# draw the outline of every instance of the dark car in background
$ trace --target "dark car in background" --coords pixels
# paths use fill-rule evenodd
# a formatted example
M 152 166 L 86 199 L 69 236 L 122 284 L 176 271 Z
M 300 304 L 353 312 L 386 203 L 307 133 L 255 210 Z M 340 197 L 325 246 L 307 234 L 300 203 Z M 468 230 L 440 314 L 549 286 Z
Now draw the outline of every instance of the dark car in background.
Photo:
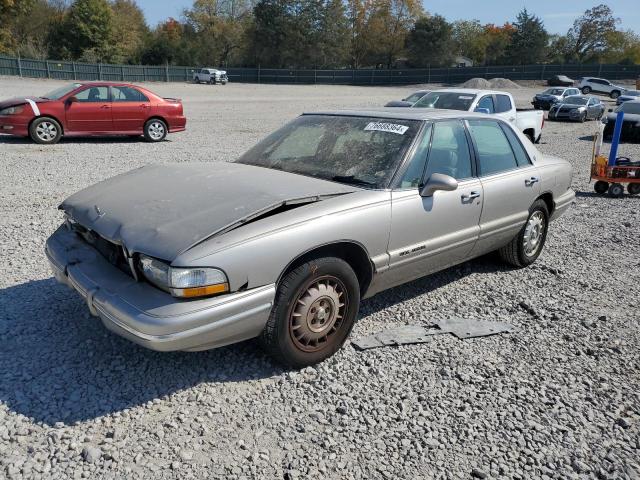
M 562 101 L 556 103 L 549 109 L 548 120 L 567 120 L 583 122 L 590 119 L 600 119 L 605 111 L 605 107 L 598 98 L 578 95 L 568 97 Z
M 624 112 L 623 124 L 621 132 L 621 141 L 640 142 L 640 100 L 626 102 L 619 106 L 614 110 L 609 110 L 609 113 L 602 119 L 605 124 L 604 138 L 608 139 L 612 138 L 617 115 L 620 111 Z
M 628 101 L 640 100 L 640 90 L 627 90 L 626 92 L 617 98 L 616 103 L 618 106 Z
M 144 136 L 149 142 L 158 142 L 164 140 L 168 133 L 183 131 L 187 128 L 181 100 L 170 98 L 163 98 L 140 86 L 113 82 L 79 82 L 66 85 L 40 97 L 21 97 L 0 101 L 0 134 L 29 137 L 35 142 L 41 144 L 56 144 L 62 137 L 99 136 L 121 135 L 128 136 Z
M 396 100 L 388 102 L 384 107 L 410 107 L 412 106 L 430 92 L 430 90 L 420 90 L 413 93 L 407 97 L 401 100 Z
M 549 88 L 542 92 L 534 96 L 532 103 L 535 109 L 549 110 L 553 104 L 563 101 L 565 98 L 576 95 L 580 95 L 580 91 L 576 88 L 556 87 L 552 88 Z
M 575 82 L 574 80 L 570 78 L 565 75 L 555 75 L 550 78 L 549 78 L 547 82 L 548 86 L 573 86 Z

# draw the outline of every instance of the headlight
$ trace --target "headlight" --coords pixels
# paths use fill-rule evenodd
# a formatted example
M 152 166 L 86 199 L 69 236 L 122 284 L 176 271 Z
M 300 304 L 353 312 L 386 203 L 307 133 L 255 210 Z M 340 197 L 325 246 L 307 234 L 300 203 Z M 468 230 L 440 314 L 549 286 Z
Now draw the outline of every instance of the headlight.
M 0 115 L 6 116 L 20 114 L 24 110 L 24 106 L 13 106 L 15 107 L 11 107 L 0 110 Z
M 170 266 L 164 262 L 141 254 L 140 259 L 140 263 L 143 274 L 153 284 L 177 297 L 190 298 L 209 296 L 229 291 L 228 279 L 224 273 L 218 269 L 206 267 L 186 268 L 175 268 Z

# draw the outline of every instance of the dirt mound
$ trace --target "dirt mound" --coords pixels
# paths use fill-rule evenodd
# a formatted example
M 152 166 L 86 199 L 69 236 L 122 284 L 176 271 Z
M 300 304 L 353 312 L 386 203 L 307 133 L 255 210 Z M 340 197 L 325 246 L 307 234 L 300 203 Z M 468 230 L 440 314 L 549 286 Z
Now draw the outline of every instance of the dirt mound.
M 481 78 L 473 78 L 460 85 L 464 88 L 477 89 L 488 89 L 492 88 L 491 83 L 485 79 Z
M 519 89 L 520 87 L 518 84 L 508 79 L 502 78 L 494 78 L 489 81 L 491 88 L 498 89 Z

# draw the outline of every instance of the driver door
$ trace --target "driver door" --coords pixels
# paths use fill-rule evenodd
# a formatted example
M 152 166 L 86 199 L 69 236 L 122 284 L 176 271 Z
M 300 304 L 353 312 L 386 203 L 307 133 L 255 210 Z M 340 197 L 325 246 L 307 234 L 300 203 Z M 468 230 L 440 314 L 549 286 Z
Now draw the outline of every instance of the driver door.
M 390 285 L 397 285 L 464 261 L 469 255 L 478 239 L 483 197 L 482 186 L 475 174 L 472 152 L 464 124 L 457 120 L 436 122 L 427 128 L 412 159 L 400 180 L 398 187 L 392 193 L 392 221 L 388 251 L 390 260 L 389 269 L 385 275 Z M 458 188 L 453 191 L 436 191 L 431 197 L 421 197 L 419 190 L 433 173 L 446 174 L 458 180 Z
M 89 86 L 74 95 L 75 101 L 71 102 L 67 101 L 65 105 L 66 129 L 67 133 L 110 133 L 113 128 L 111 105 L 108 86 Z

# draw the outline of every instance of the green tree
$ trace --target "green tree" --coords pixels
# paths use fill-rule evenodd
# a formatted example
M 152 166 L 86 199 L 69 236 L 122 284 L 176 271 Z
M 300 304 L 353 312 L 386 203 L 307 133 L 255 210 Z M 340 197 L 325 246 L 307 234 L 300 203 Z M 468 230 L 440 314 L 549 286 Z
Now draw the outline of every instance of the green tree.
M 452 23 L 452 35 L 454 48 L 456 53 L 472 59 L 475 64 L 484 64 L 486 57 L 486 53 L 488 38 L 485 34 L 485 27 L 477 20 L 460 20 Z
M 15 53 L 16 44 L 16 40 L 14 36 L 15 30 L 16 19 L 32 11 L 34 4 L 34 0 L 0 0 L 0 53 Z
M 616 30 L 616 26 L 619 20 L 613 16 L 611 8 L 604 4 L 602 4 L 585 11 L 584 14 L 575 20 L 573 26 L 567 34 L 568 56 L 572 59 L 582 62 L 595 59 L 599 55 L 607 49 L 609 40 L 611 36 Z
M 506 54 L 508 59 L 511 64 L 531 64 L 538 63 L 544 60 L 547 54 L 547 49 L 549 38 L 548 34 L 541 19 L 537 16 L 530 14 L 525 7 L 518 15 L 516 20 L 513 24 L 514 30 L 511 36 L 511 41 L 507 49 Z
M 508 61 L 506 58 L 507 50 L 512 40 L 512 36 L 515 34 L 515 29 L 510 23 L 506 23 L 502 26 L 498 26 L 491 24 L 485 26 L 484 38 L 486 43 L 485 58 L 485 65 L 494 65 L 503 64 Z
M 447 22 L 445 18 L 439 15 L 419 18 L 407 38 L 407 48 L 411 65 L 417 67 L 423 67 L 428 65 L 435 66 L 450 66 L 452 59 L 452 48 L 453 44 L 452 31 L 452 26 Z
M 139 63 L 142 49 L 150 33 L 143 12 L 134 0 L 113 0 L 111 7 L 113 14 L 113 36 L 112 51 L 113 49 L 112 61 L 119 63 Z

